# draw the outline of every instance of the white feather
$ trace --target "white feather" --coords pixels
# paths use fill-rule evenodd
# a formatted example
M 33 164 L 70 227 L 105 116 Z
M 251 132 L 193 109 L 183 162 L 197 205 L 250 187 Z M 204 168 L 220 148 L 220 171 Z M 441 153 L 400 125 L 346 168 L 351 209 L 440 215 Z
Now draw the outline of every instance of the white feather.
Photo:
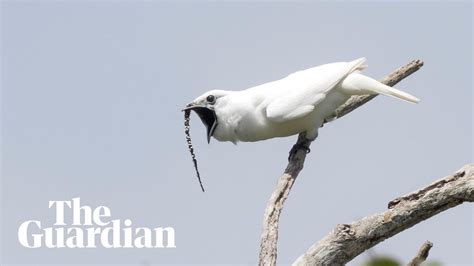
M 235 92 L 218 90 L 207 92 L 196 99 L 193 104 L 205 105 L 206 97 L 213 94 L 217 99 L 212 107 L 215 111 L 218 123 L 213 135 L 218 141 L 257 141 L 277 137 L 283 137 L 305 132 L 308 139 L 315 139 L 319 128 L 325 120 L 331 118 L 335 110 L 349 99 L 353 95 L 380 93 L 412 102 L 418 102 L 417 98 L 399 90 L 389 87 L 359 73 L 365 68 L 365 57 L 349 62 L 341 62 L 322 65 L 294 73 L 282 79 L 264 84 L 244 90 Z
M 292 74 L 279 82 L 279 87 L 275 86 L 273 90 L 266 93 L 270 94 L 274 94 L 278 91 L 277 95 L 273 96 L 266 109 L 267 118 L 275 122 L 283 122 L 304 116 L 313 111 L 315 107 L 325 99 L 330 90 L 334 88 L 337 84 L 351 73 L 357 69 L 365 62 L 365 58 L 361 58 L 350 62 L 344 62 L 328 64 L 312 68 Z

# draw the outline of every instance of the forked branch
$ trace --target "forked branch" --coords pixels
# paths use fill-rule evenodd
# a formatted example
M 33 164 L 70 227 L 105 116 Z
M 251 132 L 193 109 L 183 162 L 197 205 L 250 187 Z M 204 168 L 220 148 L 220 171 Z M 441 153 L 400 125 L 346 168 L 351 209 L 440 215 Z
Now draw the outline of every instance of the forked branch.
M 304 137 L 304 133 L 298 136 L 297 144 L 300 148 L 291 156 L 288 164 L 276 187 L 271 196 L 266 208 L 264 215 L 260 249 L 259 265 L 276 265 L 277 250 L 278 228 L 279 217 L 285 201 L 288 196 L 295 181 L 300 171 L 302 170 L 306 156 L 305 148 L 309 148 L 311 143 Z M 422 60 L 414 60 L 403 67 L 396 70 L 382 80 L 382 83 L 392 86 L 411 74 L 415 72 L 423 66 Z M 355 96 L 351 98 L 334 113 L 333 118 L 339 118 L 347 114 L 374 98 L 377 95 Z

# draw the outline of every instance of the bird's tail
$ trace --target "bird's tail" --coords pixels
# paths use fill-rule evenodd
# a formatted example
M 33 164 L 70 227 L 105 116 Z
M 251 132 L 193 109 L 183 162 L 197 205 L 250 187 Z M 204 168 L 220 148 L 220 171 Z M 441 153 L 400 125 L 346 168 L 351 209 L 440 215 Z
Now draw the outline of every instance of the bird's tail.
M 351 94 L 355 94 L 359 95 L 366 94 L 381 94 L 400 99 L 413 103 L 418 103 L 420 100 L 414 96 L 400 90 L 391 87 L 371 78 L 358 73 L 352 73 L 345 78 L 341 84 L 344 90 Z

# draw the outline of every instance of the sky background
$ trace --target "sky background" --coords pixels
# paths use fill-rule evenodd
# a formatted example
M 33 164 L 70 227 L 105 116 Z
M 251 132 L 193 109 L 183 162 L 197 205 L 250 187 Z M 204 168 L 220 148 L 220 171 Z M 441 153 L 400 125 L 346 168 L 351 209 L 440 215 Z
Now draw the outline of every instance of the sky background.
M 322 128 L 281 216 L 278 260 L 280 264 L 290 263 L 339 223 L 348 223 L 374 213 L 384 211 L 388 202 L 454 172 L 472 160 L 472 3 L 345 2 L 255 3 L 247 2 L 221 3 L 192 3 L 85 1 L 1 1 L 2 167 L 1 199 L 2 205 L 1 264 L 117 264 L 142 265 L 178 263 L 183 264 L 256 264 L 258 256 L 260 231 L 264 208 L 287 162 L 287 154 L 297 137 L 276 139 L 255 143 L 206 143 L 205 128 L 193 114 L 191 130 L 206 193 L 200 192 L 185 141 L 181 108 L 197 96 L 210 89 L 239 90 L 281 78 L 295 71 L 326 63 L 367 57 L 369 68 L 363 73 L 378 79 L 414 59 L 422 59 L 426 64 L 423 68 L 396 86 L 420 98 L 422 103 L 414 105 L 386 97 L 379 97 L 351 114 Z M 24 221 L 34 219 L 50 225 L 55 213 L 47 207 L 50 200 L 67 200 L 79 196 L 84 204 L 109 206 L 115 219 L 131 219 L 136 226 L 154 227 L 173 226 L 176 231 L 176 249 L 25 249 L 17 241 L 18 226 Z M 429 258 L 451 265 L 473 265 L 473 206 L 465 204 L 440 214 L 380 244 L 350 263 L 356 265 L 373 254 L 388 254 L 407 263 L 426 239 L 434 242 Z

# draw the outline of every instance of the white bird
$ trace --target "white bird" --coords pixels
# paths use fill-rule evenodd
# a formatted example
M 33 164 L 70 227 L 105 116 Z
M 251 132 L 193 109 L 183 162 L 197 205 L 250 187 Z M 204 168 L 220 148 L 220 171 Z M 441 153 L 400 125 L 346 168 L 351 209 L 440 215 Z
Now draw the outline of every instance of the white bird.
M 335 110 L 343 104 L 353 95 L 382 94 L 414 103 L 420 102 L 417 98 L 409 94 L 383 84 L 369 77 L 363 75 L 359 72 L 367 67 L 364 65 L 365 57 L 349 62 L 340 62 L 322 65 L 294 73 L 282 79 L 239 91 L 211 90 L 198 97 L 186 106 L 184 110 L 194 110 L 199 116 L 207 129 L 207 140 L 213 137 L 219 141 L 230 141 L 234 143 L 239 141 L 248 142 L 259 141 L 277 137 L 285 137 L 305 132 L 307 139 L 312 141 L 317 137 L 318 129 L 326 120 L 330 119 Z

